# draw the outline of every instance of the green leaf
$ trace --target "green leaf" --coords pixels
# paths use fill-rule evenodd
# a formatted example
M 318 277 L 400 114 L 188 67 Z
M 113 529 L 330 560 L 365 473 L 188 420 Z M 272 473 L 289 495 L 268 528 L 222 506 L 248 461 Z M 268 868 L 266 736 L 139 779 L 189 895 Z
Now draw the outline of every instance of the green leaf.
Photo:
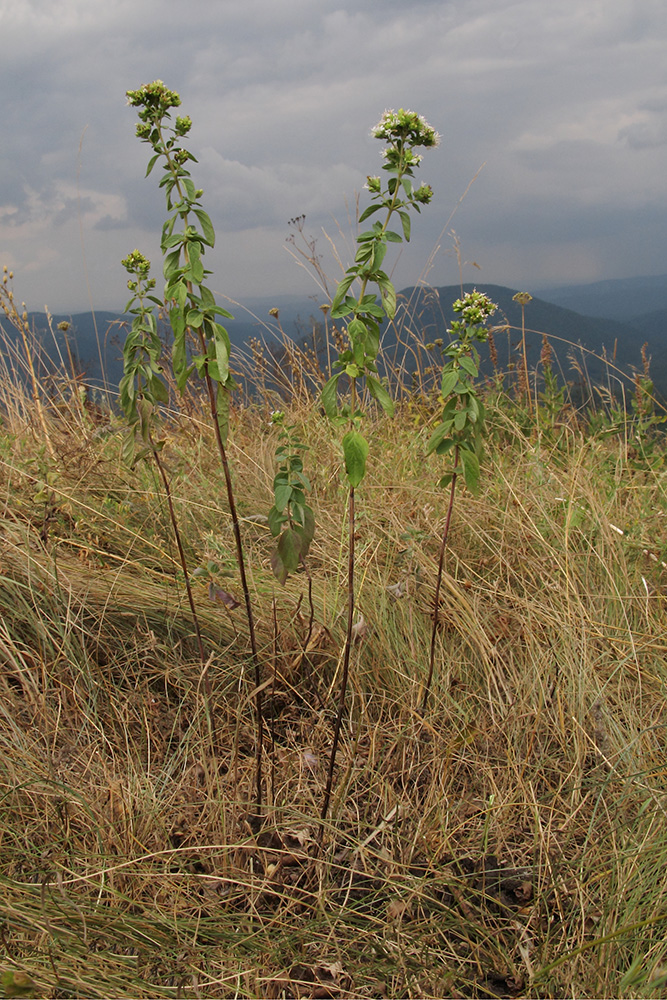
M 335 310 L 332 308 L 330 315 L 332 319 L 343 318 L 353 312 L 357 305 L 356 300 L 349 296 L 346 297 L 344 302 L 337 306 Z
M 135 437 L 135 432 L 133 428 L 124 438 L 122 447 L 121 456 L 122 462 L 129 467 L 133 467 L 136 448 Z
M 156 153 L 149 161 L 146 172 L 145 177 L 148 177 L 152 171 L 153 168 L 160 155 L 159 153 Z
M 375 245 L 372 264 L 374 270 L 380 268 L 386 255 L 387 249 L 386 243 L 382 242 Z
M 166 281 L 170 282 L 180 269 L 180 249 L 177 249 L 166 256 L 164 261 L 163 270 L 163 274 Z
M 369 445 L 363 436 L 358 431 L 349 431 L 343 438 L 343 448 L 346 474 L 350 486 L 355 487 L 359 485 L 365 476 L 367 458 L 369 450 Z
M 186 316 L 186 326 L 196 329 L 200 328 L 204 320 L 203 314 L 197 309 L 190 309 Z
M 406 242 L 410 242 L 411 224 L 411 219 L 407 211 L 400 211 L 399 214 L 401 220 L 403 231 L 404 237 Z
M 373 214 L 379 211 L 383 206 L 379 204 L 368 206 L 364 211 L 363 211 L 359 218 L 358 222 L 361 223 L 363 222 Z
M 144 397 L 137 401 L 137 410 L 139 418 L 139 427 L 141 435 L 144 441 L 148 443 L 151 427 L 151 419 L 153 411 L 153 403 Z
M 471 357 L 464 355 L 459 358 L 459 363 L 461 368 L 472 377 L 475 378 L 478 376 L 478 369 Z
M 336 416 L 338 411 L 337 400 L 337 385 L 342 373 L 338 373 L 329 379 L 323 388 L 321 396 L 321 401 L 327 417 L 332 418 Z
M 283 567 L 289 572 L 292 572 L 298 568 L 301 551 L 301 540 L 292 528 L 287 528 L 282 533 L 279 539 L 277 549 L 280 555 Z
M 365 323 L 361 320 L 355 317 L 349 324 L 347 330 L 349 338 L 351 342 L 358 340 L 364 341 L 366 336 L 367 330 Z
M 388 242 L 399 243 L 403 242 L 403 238 L 399 234 L 392 231 L 386 231 L 384 235 Z
M 175 233 L 164 238 L 161 245 L 163 252 L 173 247 L 182 245 L 184 241 L 183 233 Z
M 201 226 L 204 240 L 209 247 L 214 247 L 215 243 L 215 232 L 209 216 L 203 209 L 195 209 L 194 211 Z
M 161 379 L 154 377 L 151 381 L 151 388 L 156 402 L 166 404 L 169 402 L 169 393 L 166 386 Z
M 199 285 L 203 281 L 204 275 L 204 268 L 201 259 L 201 250 L 200 245 L 197 241 L 192 241 L 187 243 L 188 251 L 189 265 L 185 273 L 189 275 L 193 283 Z
M 365 362 L 365 355 L 364 342 L 361 338 L 352 342 L 354 359 L 356 368 L 359 369 L 359 373 L 363 370 Z M 349 369 L 353 366 L 349 366 L 346 370 L 347 374 L 351 376 L 351 372 Z M 350 377 L 357 377 L 356 374 Z
M 441 390 L 441 395 L 444 397 L 448 397 L 458 383 L 459 379 L 458 371 L 454 370 L 449 371 L 445 370 L 442 375 Z
M 435 450 L 436 450 L 440 443 L 450 431 L 451 427 L 451 421 L 447 421 L 440 424 L 435 430 L 429 439 L 426 446 L 426 454 L 429 455 Z
M 277 509 L 274 504 L 270 509 L 268 513 L 268 523 L 271 533 L 275 538 L 279 535 L 283 524 L 287 521 L 287 517 L 279 511 Z
M 380 289 L 380 293 L 384 309 L 386 314 L 389 319 L 393 319 L 396 311 L 396 292 L 392 282 L 388 279 L 378 281 Z
M 331 313 L 333 317 L 336 310 L 342 303 L 347 292 L 356 278 L 356 273 L 349 274 L 339 283 L 331 305 Z
M 270 562 L 273 574 L 281 585 L 284 586 L 288 575 L 288 570 L 283 561 L 279 548 L 277 546 L 272 553 L 270 558 Z
M 294 530 L 301 539 L 300 554 L 301 559 L 305 559 L 308 553 L 315 531 L 315 519 L 312 509 L 305 505 L 300 508 L 303 514 L 303 525 L 294 525 Z
M 213 324 L 214 332 L 215 355 L 219 374 L 219 382 L 226 383 L 229 374 L 230 340 L 226 329 L 219 324 Z
M 368 375 L 366 381 L 371 396 L 379 402 L 385 412 L 391 417 L 394 413 L 394 404 L 389 394 L 380 381 Z
M 292 496 L 292 487 L 288 484 L 276 486 L 274 493 L 276 509 L 281 513 L 285 510 Z
M 480 470 L 479 461 L 474 452 L 461 448 L 459 452 L 459 456 L 463 469 L 466 486 L 475 496 L 479 491 L 479 484 Z
M 454 447 L 456 443 L 454 439 L 450 438 L 445 438 L 438 444 L 435 450 L 436 454 L 440 456 L 447 454 Z
M 185 321 L 185 317 L 182 308 L 178 305 L 174 305 L 169 312 L 169 318 L 174 336 L 177 341 L 184 336 L 186 326 Z

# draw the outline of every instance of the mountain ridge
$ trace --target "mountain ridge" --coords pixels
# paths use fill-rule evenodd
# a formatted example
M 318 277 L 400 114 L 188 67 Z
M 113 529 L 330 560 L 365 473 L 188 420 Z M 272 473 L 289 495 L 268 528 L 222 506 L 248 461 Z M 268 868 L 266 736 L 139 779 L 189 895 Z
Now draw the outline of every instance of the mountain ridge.
M 534 367 L 541 349 L 541 333 L 549 335 L 562 370 L 568 368 L 567 355 L 579 345 L 590 354 L 587 367 L 593 382 L 605 376 L 603 358 L 604 353 L 631 378 L 633 369 L 641 369 L 641 347 L 646 342 L 652 359 L 652 376 L 659 394 L 667 398 L 667 306 L 643 311 L 624 320 L 587 314 L 552 301 L 557 297 L 571 301 L 604 292 L 617 298 L 625 296 L 630 283 L 636 289 L 652 284 L 656 296 L 667 295 L 667 274 L 634 279 L 621 279 L 544 291 L 548 298 L 535 294 L 525 308 L 525 316 L 529 364 Z M 77 368 L 94 385 L 116 387 L 122 374 L 122 341 L 132 318 L 126 314 L 107 311 L 52 315 L 49 322 L 46 313 L 29 313 L 29 321 L 50 360 L 69 359 L 67 343 Z M 234 350 L 247 350 L 251 336 L 279 346 L 282 330 L 293 340 L 308 342 L 314 325 L 322 325 L 324 318 L 317 296 L 285 296 L 250 298 L 244 306 L 231 305 L 238 317 L 226 322 Z M 400 320 L 425 344 L 446 335 L 454 315 L 450 305 L 461 295 L 461 285 L 433 286 L 410 286 L 398 292 Z M 463 291 L 479 288 L 495 300 L 510 326 L 515 340 L 521 329 L 521 306 L 512 300 L 518 289 L 490 283 L 464 283 Z M 399 341 L 390 324 L 383 332 L 384 352 L 392 351 Z M 502 364 L 508 364 L 516 345 L 498 345 Z M 18 335 L 4 318 L 0 325 L 11 342 Z M 635 294 L 630 299 L 644 307 L 647 297 Z M 59 324 L 70 323 L 68 331 L 58 330 Z M 278 308 L 278 317 L 269 315 L 269 308 Z

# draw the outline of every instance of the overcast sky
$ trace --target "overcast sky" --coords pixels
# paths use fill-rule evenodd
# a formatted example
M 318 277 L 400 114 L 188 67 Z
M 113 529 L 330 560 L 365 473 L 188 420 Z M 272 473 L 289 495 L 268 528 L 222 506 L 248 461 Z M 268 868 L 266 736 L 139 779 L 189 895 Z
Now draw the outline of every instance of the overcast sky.
M 405 249 L 390 247 L 398 287 L 423 279 L 438 285 L 456 282 L 458 269 L 449 231 L 455 229 L 463 255 L 465 280 L 524 288 L 667 272 L 667 0 L 187 0 L 0 0 L 0 90 L 3 100 L 3 138 L 0 147 L 0 262 L 15 270 L 14 293 L 32 309 L 75 312 L 91 308 L 122 309 L 127 297 L 121 258 L 136 247 L 149 256 L 160 279 L 159 233 L 166 212 L 156 173 L 144 179 L 150 149 L 135 138 L 136 111 L 126 105 L 125 90 L 159 78 L 182 95 L 182 112 L 194 119 L 188 145 L 200 162 L 191 168 L 217 232 L 218 244 L 206 257 L 215 291 L 233 298 L 318 291 L 286 249 L 289 218 L 306 213 L 306 227 L 324 253 L 333 239 L 346 266 L 354 233 L 355 198 L 369 173 L 379 173 L 381 143 L 369 134 L 385 108 L 407 107 L 422 114 L 443 135 L 440 147 L 426 151 L 418 176 L 435 190 L 434 202 L 413 220 L 413 241 Z M 335 263 L 326 259 L 335 283 Z

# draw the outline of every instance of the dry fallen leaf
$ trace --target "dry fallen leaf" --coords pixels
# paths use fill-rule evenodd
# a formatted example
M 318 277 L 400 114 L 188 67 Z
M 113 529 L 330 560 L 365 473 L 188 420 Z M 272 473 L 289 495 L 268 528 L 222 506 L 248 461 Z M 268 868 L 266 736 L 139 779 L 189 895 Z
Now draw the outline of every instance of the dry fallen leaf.
M 397 583 L 389 586 L 386 588 L 388 593 L 395 599 L 399 599 L 405 596 L 407 592 L 407 585 L 406 580 L 402 580 Z
M 302 762 L 305 768 L 312 773 L 316 773 L 319 767 L 319 759 L 311 750 L 305 750 L 301 756 Z
M 367 635 L 369 628 L 362 614 L 360 616 L 358 622 L 352 626 L 352 641 L 359 641 Z
M 402 920 L 407 914 L 408 916 L 410 907 L 407 901 L 397 898 L 388 903 L 386 910 L 386 919 L 391 922 Z
M 240 602 L 231 594 L 221 589 L 215 587 L 213 583 L 211 582 L 208 589 L 209 599 L 213 601 L 217 600 L 224 604 L 227 607 L 232 610 L 240 606 Z

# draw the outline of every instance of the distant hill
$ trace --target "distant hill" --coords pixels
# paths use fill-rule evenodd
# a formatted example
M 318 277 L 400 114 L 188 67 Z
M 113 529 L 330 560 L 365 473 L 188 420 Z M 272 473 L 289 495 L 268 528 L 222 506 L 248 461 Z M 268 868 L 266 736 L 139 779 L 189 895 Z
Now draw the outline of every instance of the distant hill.
M 51 373 L 54 364 L 67 371 L 84 375 L 87 382 L 97 386 L 116 386 L 122 374 L 122 342 L 125 334 L 120 324 L 127 321 L 127 317 L 113 312 L 101 311 L 94 314 L 90 312 L 72 315 L 59 314 L 52 316 L 50 324 L 45 313 L 28 313 L 28 321 L 41 351 L 41 359 L 36 359 L 39 374 Z M 0 327 L 8 344 L 16 344 L 19 338 L 17 331 L 3 317 Z M 4 352 L 7 365 L 12 365 L 12 353 Z M 66 332 L 58 329 L 60 323 L 69 323 L 69 328 Z M 14 362 L 13 366 L 19 376 L 21 369 L 20 362 Z M 18 348 L 19 357 L 23 356 L 22 348 Z
M 42 355 L 42 361 L 38 367 L 43 375 L 49 373 L 55 365 L 82 375 L 92 386 L 116 388 L 123 374 L 122 348 L 132 317 L 126 314 L 104 311 L 72 314 L 53 314 L 50 322 L 44 312 L 28 313 L 28 321 L 33 330 Z M 249 338 L 262 332 L 261 324 L 252 320 L 226 320 L 232 344 L 237 348 L 244 348 Z M 0 322 L 0 328 L 10 345 L 18 342 L 18 333 L 4 317 Z M 13 365 L 19 378 L 22 366 L 19 361 Z M 64 331 L 57 328 L 61 323 L 69 323 L 69 329 Z M 7 364 L 12 364 L 11 355 L 5 352 Z
M 546 301 L 588 316 L 612 319 L 619 321 L 632 321 L 645 314 L 661 310 L 667 311 L 667 275 L 652 275 L 626 279 L 613 279 L 584 284 L 529 290 L 532 294 Z
M 539 358 L 543 332 L 548 335 L 564 380 L 576 383 L 582 376 L 572 367 L 571 356 L 584 368 L 593 384 L 605 381 L 607 373 L 603 353 L 623 372 L 630 374 L 633 368 L 641 368 L 641 346 L 648 341 L 648 351 L 655 363 L 652 369 L 657 392 L 667 399 L 667 365 L 663 370 L 662 359 L 667 353 L 667 333 L 656 316 L 638 318 L 633 324 L 586 316 L 535 297 L 525 308 L 526 340 L 530 367 L 534 368 Z M 412 325 L 426 343 L 440 337 L 447 340 L 447 329 L 455 317 L 450 305 L 461 295 L 460 285 L 428 289 L 405 288 L 401 293 L 402 302 L 409 303 L 408 311 L 414 318 Z M 521 334 L 521 306 L 512 300 L 517 290 L 501 286 L 480 283 L 463 285 L 464 292 L 477 287 L 485 292 L 498 304 L 500 312 L 494 316 L 494 325 L 501 325 L 503 315 L 511 327 L 509 335 L 497 335 L 495 339 L 501 368 L 505 368 L 516 353 Z M 482 354 L 485 371 L 489 370 L 488 348 Z M 386 338 L 384 344 L 385 352 L 392 350 Z M 577 345 L 584 349 L 583 356 Z
M 651 372 L 658 394 L 667 399 L 667 277 L 637 279 L 638 285 L 624 281 L 603 282 L 548 291 L 551 301 L 535 295 L 525 311 L 529 366 L 534 369 L 540 356 L 543 332 L 549 336 L 565 381 L 577 382 L 582 376 L 572 366 L 572 355 L 581 369 L 583 357 L 577 346 L 584 348 L 585 368 L 593 383 L 606 379 L 603 353 L 627 374 L 641 366 L 641 346 L 646 341 L 652 361 Z M 92 385 L 116 387 L 122 375 L 122 345 L 130 316 L 111 312 L 53 316 L 50 330 L 45 313 L 33 313 L 28 316 L 47 357 L 70 366 L 70 356 L 75 367 Z M 383 335 L 383 354 L 389 368 L 395 366 L 415 370 L 418 354 L 420 367 L 440 364 L 439 350 L 414 352 L 416 341 L 424 345 L 439 339 L 448 340 L 447 330 L 454 318 L 451 305 L 462 294 L 459 284 L 435 288 L 405 288 L 399 294 L 398 322 L 387 327 Z M 243 306 L 229 305 L 236 318 L 225 321 L 238 361 L 240 352 L 247 355 L 250 338 L 256 337 L 280 353 L 280 328 L 295 341 L 313 344 L 313 328 L 318 333 L 321 357 L 325 354 L 321 337 L 323 318 L 318 297 L 281 297 L 251 299 Z M 498 303 L 501 312 L 493 318 L 498 326 L 506 319 L 511 332 L 495 337 L 501 368 L 515 357 L 521 326 L 521 306 L 512 300 L 517 289 L 481 283 L 463 285 L 466 292 L 477 286 Z M 553 302 L 559 296 L 565 300 L 583 302 L 588 309 L 609 301 L 623 301 L 625 321 L 586 314 Z M 16 341 L 17 333 L 4 319 L 1 325 L 10 344 Z M 627 315 L 629 299 L 642 307 L 641 314 Z M 664 285 L 665 303 L 652 310 L 642 309 L 649 302 L 662 302 Z M 488 349 L 483 350 L 485 371 L 490 371 Z M 56 329 L 62 321 L 71 323 L 67 333 Z M 651 290 L 651 294 L 638 294 L 639 286 Z M 279 309 L 278 317 L 268 315 L 271 308 Z

